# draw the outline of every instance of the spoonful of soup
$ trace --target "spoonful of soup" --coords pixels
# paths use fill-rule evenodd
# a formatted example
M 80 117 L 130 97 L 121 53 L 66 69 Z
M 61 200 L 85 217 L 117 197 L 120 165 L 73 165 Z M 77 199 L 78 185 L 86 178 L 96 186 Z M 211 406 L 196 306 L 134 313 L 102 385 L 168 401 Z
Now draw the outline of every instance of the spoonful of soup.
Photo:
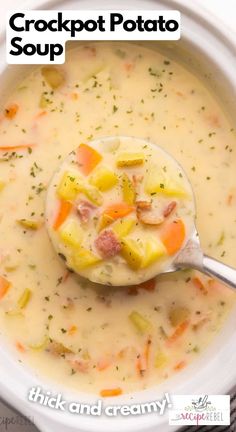
M 177 161 L 160 147 L 142 139 L 121 136 L 104 138 L 86 144 L 82 144 L 68 155 L 52 178 L 48 189 L 46 205 L 46 220 L 48 232 L 55 250 L 70 270 L 96 283 L 115 286 L 137 285 L 152 278 L 157 275 L 185 268 L 194 268 L 202 272 L 220 279 L 231 286 L 236 288 L 236 270 L 203 254 L 195 224 L 195 199 L 191 185 L 184 171 Z

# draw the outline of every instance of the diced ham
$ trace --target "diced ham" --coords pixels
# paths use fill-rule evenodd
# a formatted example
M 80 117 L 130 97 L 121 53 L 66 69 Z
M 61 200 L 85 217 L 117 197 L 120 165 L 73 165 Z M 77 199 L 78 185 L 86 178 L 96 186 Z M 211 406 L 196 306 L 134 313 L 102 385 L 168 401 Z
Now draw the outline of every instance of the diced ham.
M 80 218 L 83 223 L 87 223 L 90 219 L 93 211 L 94 211 L 95 207 L 89 202 L 85 200 L 80 200 L 78 204 L 77 205 L 77 211 Z
M 114 233 L 110 230 L 105 230 L 99 235 L 95 241 L 95 245 L 101 254 L 104 258 L 109 258 L 114 256 L 119 253 L 121 249 L 121 245 Z
M 173 212 L 176 207 L 177 204 L 176 201 L 173 201 L 171 202 L 165 207 L 163 212 L 163 216 L 166 218 Z
M 164 217 L 160 212 L 158 209 L 152 209 L 151 203 L 147 201 L 137 201 L 136 204 L 137 217 L 139 221 L 147 225 L 159 225 L 164 221 Z

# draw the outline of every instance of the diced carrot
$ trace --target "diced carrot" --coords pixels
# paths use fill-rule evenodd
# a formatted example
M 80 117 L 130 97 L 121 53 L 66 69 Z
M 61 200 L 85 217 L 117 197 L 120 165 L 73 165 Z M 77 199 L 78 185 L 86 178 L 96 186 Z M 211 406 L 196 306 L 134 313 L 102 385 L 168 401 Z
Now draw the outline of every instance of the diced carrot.
M 16 104 L 12 104 L 10 105 L 5 108 L 5 112 L 4 113 L 6 118 L 10 119 L 10 120 L 14 118 L 17 113 L 19 109 L 19 106 Z
M 128 72 L 132 71 L 134 68 L 134 63 L 130 62 L 126 62 L 124 65 L 125 70 Z
M 221 294 L 224 299 L 231 297 L 232 293 L 233 293 L 232 289 L 228 286 L 224 284 L 218 280 L 214 279 L 210 279 L 208 280 L 208 284 L 209 294 L 211 294 L 216 293 Z
M 26 350 L 24 346 L 18 341 L 16 343 L 16 347 L 19 352 L 24 353 Z
M 65 283 L 68 279 L 71 273 L 69 270 L 66 270 L 62 278 L 62 282 Z
M 227 198 L 227 205 L 230 206 L 232 204 L 233 196 L 232 194 L 229 194 Z
M 6 279 L 2 276 L 0 276 L 0 299 L 2 299 L 4 297 L 11 285 L 11 283 Z
M 104 210 L 103 215 L 109 216 L 111 218 L 115 220 L 126 216 L 132 212 L 133 212 L 135 208 L 134 207 L 122 202 L 120 203 L 119 203 L 111 205 Z
M 36 113 L 35 120 L 37 120 L 42 117 L 46 115 L 47 115 L 47 111 L 43 110 L 45 111 L 40 111 L 37 115 Z
M 87 373 L 89 368 L 89 363 L 88 361 L 80 360 L 72 360 L 69 362 L 73 369 L 76 371 L 83 373 Z
M 104 358 L 100 359 L 97 363 L 97 369 L 98 371 L 102 371 L 108 368 L 111 364 L 112 363 L 111 358 Z
M 68 216 L 72 208 L 72 204 L 71 203 L 67 201 L 61 200 L 60 203 L 58 212 L 55 220 L 53 225 L 53 229 L 56 230 L 61 226 Z
M 186 367 L 186 361 L 182 360 L 184 361 L 181 361 L 175 365 L 173 369 L 176 371 L 179 371 Z
M 206 295 L 208 294 L 208 290 L 207 289 L 202 282 L 198 277 L 194 277 L 193 279 L 192 277 L 192 282 L 197 289 L 202 292 L 202 294 Z
M 68 332 L 69 335 L 74 335 L 77 331 L 78 330 L 77 326 L 73 325 L 69 327 Z
M 105 397 L 110 397 L 117 396 L 122 394 L 122 389 L 118 387 L 117 388 L 109 389 L 104 389 L 100 391 L 100 396 Z
M 178 219 L 173 221 L 172 222 L 165 225 L 161 233 L 161 239 L 169 255 L 172 255 L 179 251 L 184 241 L 185 237 L 185 226 L 182 220 Z
M 74 93 L 70 93 L 70 98 L 73 100 L 77 100 L 79 96 L 78 93 L 72 92 Z
M 0 146 L 0 150 L 3 151 L 11 151 L 24 150 L 30 148 L 32 148 L 36 145 L 34 144 L 21 144 L 23 145 L 9 146 Z
M 142 358 L 140 354 L 137 358 L 136 363 L 136 368 L 138 375 L 142 376 L 143 374 Z
M 168 336 L 167 343 L 168 345 L 172 345 L 171 344 L 176 342 L 184 333 L 188 327 L 189 325 L 189 321 L 187 320 L 185 320 L 177 327 L 173 334 L 169 337 Z
M 98 164 L 102 159 L 102 156 L 94 149 L 88 145 L 86 144 L 80 144 L 80 145 L 77 150 L 77 162 L 79 166 L 81 172 L 86 176 L 91 173 L 91 172 Z
M 149 280 L 148 280 L 138 285 L 137 284 L 137 289 L 143 289 L 147 291 L 154 291 L 155 289 L 156 283 L 156 279 L 154 278 Z

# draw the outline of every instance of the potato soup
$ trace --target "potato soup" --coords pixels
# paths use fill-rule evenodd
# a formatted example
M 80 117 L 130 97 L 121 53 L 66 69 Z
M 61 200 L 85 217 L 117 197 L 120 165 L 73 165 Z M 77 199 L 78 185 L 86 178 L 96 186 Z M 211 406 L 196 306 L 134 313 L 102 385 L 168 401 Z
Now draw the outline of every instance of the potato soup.
M 63 194 L 70 175 L 60 183 L 62 175 L 66 175 L 71 168 L 68 154 L 74 155 L 78 150 L 106 137 L 130 136 L 156 144 L 175 158 L 189 177 L 196 197 L 196 222 L 203 250 L 207 253 L 232 266 L 236 266 L 234 250 L 236 233 L 235 133 L 223 110 L 202 82 L 174 60 L 142 46 L 116 43 L 79 44 L 67 52 L 66 64 L 59 66 L 36 67 L 16 88 L 2 106 L 0 121 L 0 184 L 1 188 L 0 305 L 1 332 L 10 343 L 19 362 L 29 364 L 38 376 L 45 376 L 72 389 L 108 396 L 142 390 L 155 385 L 182 371 L 197 359 L 221 329 L 236 299 L 235 293 L 215 280 L 190 270 L 154 277 L 155 270 L 140 278 L 151 248 L 145 249 L 139 262 L 140 267 L 134 268 L 127 257 L 131 251 L 120 256 L 121 246 L 113 248 L 118 255 L 107 256 L 103 238 L 96 243 L 96 252 L 102 260 L 106 277 L 100 281 L 106 285 L 96 284 L 72 272 L 73 265 L 68 269 L 58 253 L 67 258 L 74 247 L 81 248 L 81 238 L 74 246 L 74 227 L 79 228 L 85 236 L 92 230 L 94 242 L 100 236 L 116 239 L 121 234 L 113 226 L 124 223 L 133 229 L 132 217 L 141 217 L 142 236 L 148 234 L 151 243 L 162 228 L 145 222 L 151 218 L 150 208 L 121 214 L 116 221 L 108 219 L 116 213 L 104 214 L 103 205 L 96 216 L 96 224 L 88 229 L 87 221 L 81 220 L 99 207 L 84 187 L 68 230 L 64 216 L 78 195 L 66 197 L 67 204 L 60 215 L 58 229 L 52 231 L 51 237 L 55 236 L 55 251 L 48 234 L 48 224 L 56 223 L 55 214 L 58 192 Z M 125 160 L 135 153 L 140 155 L 144 150 L 129 142 L 125 147 L 118 138 L 113 140 L 112 160 L 108 158 L 107 148 L 96 148 L 102 159 L 86 179 L 90 187 L 114 206 L 114 191 L 119 191 L 123 210 L 134 205 L 129 189 L 137 186 L 137 167 L 114 167 L 113 160 Z M 159 216 L 164 224 L 185 219 L 191 205 L 175 192 L 172 197 L 161 194 L 163 182 L 158 180 L 158 196 L 163 205 Z M 86 271 L 76 268 L 80 274 L 97 281 L 97 277 L 91 276 L 98 263 L 88 269 L 86 260 Z M 132 244 L 132 233 L 122 231 L 122 244 Z M 110 286 L 123 278 L 127 278 L 127 285 L 119 288 Z M 156 259 L 145 268 L 152 269 L 164 258 L 154 254 Z M 103 189 L 107 182 L 115 188 L 112 192 Z M 121 270 L 116 261 L 118 256 L 125 267 Z M 45 220 L 45 205 L 48 187 L 47 216 Z M 110 173 L 101 179 L 104 169 Z M 173 203 L 170 214 L 165 209 Z M 150 179 L 155 178 L 156 172 L 154 168 Z M 124 184 L 129 195 L 124 195 Z M 146 195 L 138 201 L 147 201 Z M 80 266 L 84 256 L 78 260 Z

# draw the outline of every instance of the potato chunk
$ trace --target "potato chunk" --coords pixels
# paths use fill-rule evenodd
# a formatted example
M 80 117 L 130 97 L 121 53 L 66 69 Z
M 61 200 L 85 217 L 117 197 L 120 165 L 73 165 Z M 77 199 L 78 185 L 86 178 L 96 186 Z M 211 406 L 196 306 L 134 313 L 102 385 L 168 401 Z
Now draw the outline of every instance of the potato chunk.
M 169 313 L 169 319 L 172 326 L 175 327 L 181 324 L 189 318 L 190 312 L 188 308 L 180 306 L 176 306 L 171 309 Z
M 128 218 L 124 219 L 120 219 L 116 221 L 112 227 L 112 229 L 119 239 L 121 239 L 126 236 L 130 233 L 135 224 L 135 219 L 133 218 Z
M 124 173 L 122 176 L 121 180 L 122 184 L 122 189 L 123 199 L 127 204 L 132 205 L 135 203 L 136 194 L 133 182 L 131 181 L 127 175 L 127 174 Z
M 129 318 L 132 323 L 139 332 L 143 334 L 147 332 L 150 329 L 151 325 L 150 321 L 148 320 L 142 315 L 138 312 L 133 310 L 129 316 Z
M 161 167 L 153 166 L 149 168 L 149 171 L 145 183 L 145 192 L 151 195 L 157 193 L 164 194 L 162 195 L 181 197 L 186 197 L 187 193 L 180 181 L 178 179 L 174 179 L 170 176 L 163 172 L 160 168 Z
M 96 169 L 91 176 L 90 180 L 89 181 L 90 184 L 96 187 L 101 191 L 106 191 L 112 188 L 116 185 L 118 180 L 116 174 L 109 169 L 104 166 L 101 166 Z
M 90 251 L 82 247 L 80 247 L 73 256 L 72 261 L 72 267 L 79 271 L 96 264 L 100 262 L 101 258 Z
M 61 180 L 57 189 L 57 193 L 59 197 L 65 200 L 74 200 L 79 192 L 82 191 L 83 186 L 82 184 L 82 180 L 78 175 L 73 173 L 74 172 L 66 172 L 63 176 Z
M 135 270 L 139 269 L 141 267 L 143 260 L 143 252 L 141 247 L 135 240 L 131 239 L 127 239 L 123 238 L 121 244 L 122 248 L 121 250 L 121 254 L 131 268 Z
M 81 228 L 79 223 L 74 219 L 70 219 L 65 222 L 64 223 L 61 227 L 59 233 L 60 237 L 62 240 L 64 244 L 74 247 L 79 247 L 81 243 L 83 236 L 83 232 Z
M 144 154 L 140 153 L 121 153 L 118 155 L 117 162 L 116 160 L 117 167 L 127 167 L 141 165 L 144 163 Z
M 64 84 L 65 80 L 64 74 L 59 69 L 54 67 L 55 66 L 44 66 L 46 67 L 42 67 L 41 71 L 42 75 L 46 82 L 52 89 L 56 89 Z
M 158 240 L 154 238 L 150 237 L 147 241 L 145 245 L 145 252 L 144 257 L 142 263 L 142 268 L 145 268 L 154 263 L 154 262 L 165 254 L 165 249 L 162 243 Z

